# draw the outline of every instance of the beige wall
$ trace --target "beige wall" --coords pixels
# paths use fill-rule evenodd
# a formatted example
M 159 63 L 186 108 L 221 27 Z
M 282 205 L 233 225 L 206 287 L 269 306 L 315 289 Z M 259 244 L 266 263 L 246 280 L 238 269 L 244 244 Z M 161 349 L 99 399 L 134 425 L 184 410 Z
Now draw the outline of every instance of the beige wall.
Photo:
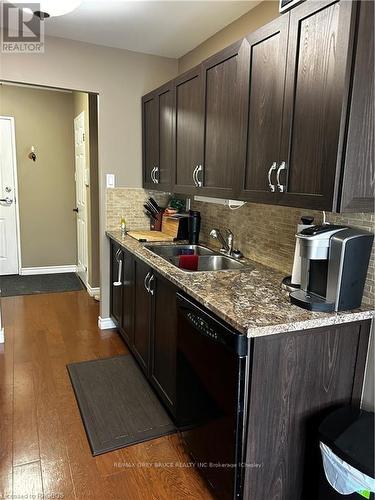
M 178 69 L 178 60 L 142 54 L 134 52 L 56 38 L 46 38 L 44 54 L 8 54 L 0 53 L 0 79 L 61 87 L 75 90 L 99 92 L 99 174 L 101 293 L 101 317 L 109 317 L 109 244 L 105 236 L 105 173 L 116 173 L 116 184 L 120 186 L 141 187 L 141 96 L 166 81 L 176 76 Z
M 70 93 L 2 85 L 0 89 L 0 114 L 15 117 L 16 146 L 18 174 L 21 250 L 22 267 L 35 267 L 69 265 L 76 265 L 76 230 L 75 217 L 72 211 L 75 201 L 73 131 L 73 99 Z M 36 147 L 37 159 L 35 163 L 27 157 L 32 144 Z
M 91 161 L 90 154 L 90 132 L 89 121 L 90 117 L 89 108 L 89 97 L 87 93 L 83 92 L 73 92 L 73 113 L 76 118 L 80 113 L 84 112 L 85 120 L 85 145 L 86 163 L 90 173 L 90 184 L 86 187 L 87 205 L 87 217 L 88 239 L 88 283 L 93 288 L 98 287 L 100 283 L 99 245 L 98 244 L 99 240 L 98 227 L 94 219 L 97 215 L 98 211 L 99 192 L 97 184 L 95 180 L 97 176 L 97 165 Z
M 180 74 L 198 64 L 205 59 L 238 40 L 272 20 L 279 16 L 278 7 L 279 9 L 279 2 L 271 0 L 266 0 L 218 32 L 188 53 L 179 59 L 179 72 Z

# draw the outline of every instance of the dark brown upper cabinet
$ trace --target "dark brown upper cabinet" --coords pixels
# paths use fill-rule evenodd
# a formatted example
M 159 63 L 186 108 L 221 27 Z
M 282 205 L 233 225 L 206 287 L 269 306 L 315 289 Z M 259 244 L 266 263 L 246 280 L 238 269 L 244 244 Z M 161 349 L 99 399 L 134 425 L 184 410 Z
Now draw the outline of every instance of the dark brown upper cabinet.
M 239 198 L 254 201 L 276 203 L 279 196 L 276 189 L 275 176 L 280 157 L 284 92 L 289 22 L 289 15 L 283 15 L 255 32 L 248 36 L 250 69 L 249 88 L 246 165 L 239 173 L 240 186 Z
M 202 80 L 204 99 L 204 155 L 201 167 L 197 173 L 198 187 L 199 194 L 211 196 L 234 198 L 237 178 L 237 172 L 242 171 L 245 167 L 247 106 L 249 73 L 249 43 L 245 40 L 240 40 L 202 63 Z
M 246 40 L 241 40 L 205 61 L 199 66 L 176 79 L 176 165 L 174 190 L 181 193 L 209 195 L 210 196 L 233 197 L 237 178 L 237 172 L 244 167 L 246 139 L 246 106 L 248 95 L 248 44 Z
M 354 33 L 355 3 L 343 1 L 306 1 L 291 11 L 290 20 L 283 120 L 283 134 L 278 169 L 276 173 L 277 190 L 284 192 L 279 201 L 282 205 L 324 210 L 335 210 L 335 194 L 338 188 L 336 184 L 337 173 L 341 170 L 342 141 L 345 133 L 346 109 L 352 57 L 352 41 Z
M 335 197 L 338 187 L 336 180 L 341 168 L 342 140 L 345 128 L 345 113 L 348 91 L 348 80 L 351 64 L 351 42 L 353 33 L 354 5 L 349 1 L 307 1 L 292 10 L 289 15 L 284 15 L 247 37 L 251 47 L 250 62 L 249 115 L 246 169 L 241 178 L 239 196 L 245 200 L 324 210 L 336 210 Z
M 171 189 L 172 176 L 172 172 L 174 165 L 174 122 L 175 118 L 174 105 L 174 82 L 169 82 L 158 89 L 150 93 L 143 97 L 142 102 L 143 154 L 143 184 L 145 188 L 167 191 Z
M 328 211 L 372 211 L 374 199 L 374 119 L 373 106 L 374 92 L 373 33 L 374 29 L 373 2 L 353 2 L 349 0 L 308 0 L 251 34 L 245 39 L 230 46 L 168 84 L 168 99 L 174 94 L 174 114 L 168 122 L 173 124 L 173 132 L 159 133 L 160 99 L 153 93 L 143 98 L 144 170 L 144 184 L 146 188 L 154 187 L 155 166 L 160 168 L 159 188 L 166 190 L 167 183 L 162 182 L 161 158 L 173 158 L 171 190 L 178 193 L 226 198 Z M 173 142 L 170 148 L 165 145 L 171 136 Z
M 203 163 L 204 127 L 204 106 L 201 65 L 179 76 L 175 81 L 175 108 L 176 112 L 175 123 L 175 161 L 174 184 L 174 191 L 178 193 L 194 194 L 198 185 L 197 177 L 199 168 Z

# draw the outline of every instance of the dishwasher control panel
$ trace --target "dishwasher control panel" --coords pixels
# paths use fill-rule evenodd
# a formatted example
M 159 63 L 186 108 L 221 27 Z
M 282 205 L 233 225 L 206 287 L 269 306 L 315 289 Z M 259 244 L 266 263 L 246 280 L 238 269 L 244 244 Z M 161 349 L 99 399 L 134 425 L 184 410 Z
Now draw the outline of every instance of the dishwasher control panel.
M 215 340 L 218 340 L 218 336 L 214 329 L 210 327 L 208 323 L 198 315 L 190 311 L 186 314 L 190 321 L 195 327 L 198 330 L 205 335 Z

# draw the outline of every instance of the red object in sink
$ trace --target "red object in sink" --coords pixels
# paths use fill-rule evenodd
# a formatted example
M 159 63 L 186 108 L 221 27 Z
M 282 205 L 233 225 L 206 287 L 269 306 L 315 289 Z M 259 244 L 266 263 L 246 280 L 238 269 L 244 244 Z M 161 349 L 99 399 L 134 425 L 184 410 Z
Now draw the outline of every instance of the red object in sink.
M 197 271 L 198 269 L 199 256 L 197 255 L 180 255 L 179 258 L 179 267 L 186 270 Z

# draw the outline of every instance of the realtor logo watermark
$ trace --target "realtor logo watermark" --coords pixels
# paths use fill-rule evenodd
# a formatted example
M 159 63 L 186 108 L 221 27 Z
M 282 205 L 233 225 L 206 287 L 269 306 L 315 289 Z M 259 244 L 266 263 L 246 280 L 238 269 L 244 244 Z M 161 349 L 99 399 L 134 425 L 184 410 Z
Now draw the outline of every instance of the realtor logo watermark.
M 1 2 L 2 31 L 1 40 L 1 51 L 5 53 L 27 53 L 32 54 L 44 52 L 44 21 L 41 21 L 39 17 L 35 16 L 32 12 L 40 11 L 40 3 L 17 3 L 13 4 L 9 3 Z

